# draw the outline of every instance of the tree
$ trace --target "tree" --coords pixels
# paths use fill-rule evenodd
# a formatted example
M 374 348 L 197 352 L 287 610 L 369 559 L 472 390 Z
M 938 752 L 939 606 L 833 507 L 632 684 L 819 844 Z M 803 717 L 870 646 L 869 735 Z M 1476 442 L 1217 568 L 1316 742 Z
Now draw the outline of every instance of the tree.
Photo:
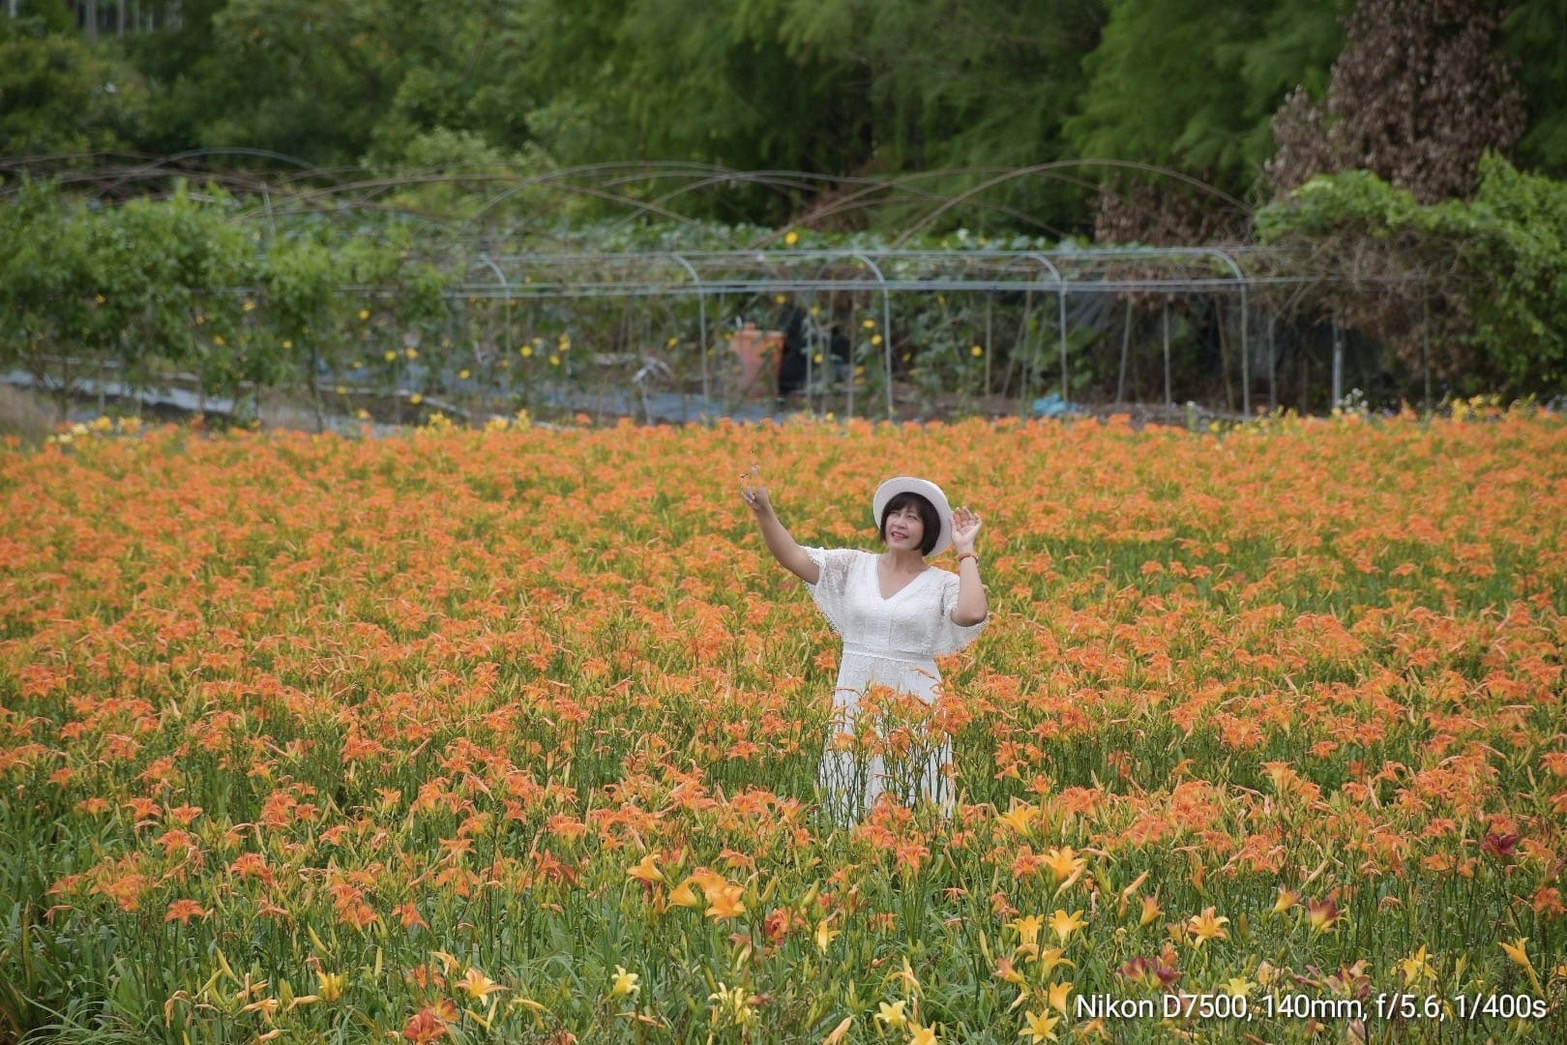
M 1567 177 L 1567 32 L 1563 32 L 1564 9 L 1562 0 L 1519 0 L 1507 16 L 1502 28 L 1505 50 L 1515 60 L 1519 85 L 1524 95 L 1527 112 L 1526 130 L 1518 145 L 1518 161 L 1537 171 L 1558 178 Z
M 1388 345 L 1404 363 L 1417 370 L 1426 366 L 1460 391 L 1567 392 L 1567 337 L 1558 320 L 1567 308 L 1567 283 L 1558 277 L 1567 265 L 1567 185 L 1519 171 L 1493 153 L 1481 160 L 1479 184 L 1472 200 L 1454 198 L 1422 206 L 1412 194 L 1365 170 L 1318 176 L 1290 196 L 1259 210 L 1257 228 L 1261 241 L 1303 247 L 1316 257 L 1325 278 L 1313 289 L 1313 302 L 1343 325 L 1365 331 Z
M 1276 193 L 1288 193 L 1317 174 L 1359 169 L 1372 172 L 1424 202 L 1471 195 L 1476 186 L 1480 159 L 1488 150 L 1510 155 L 1524 128 L 1524 110 L 1511 63 L 1496 51 L 1500 16 L 1494 0 L 1359 0 L 1346 26 L 1347 45 L 1334 65 L 1325 100 L 1316 102 L 1303 87 L 1292 94 L 1273 120 L 1277 151 L 1267 167 Z
M 1066 137 L 1082 160 L 1110 163 L 1097 174 L 1102 187 L 1096 214 L 1096 238 L 1109 241 L 1183 244 L 1244 235 L 1247 214 L 1236 202 L 1251 196 L 1271 150 L 1270 117 L 1293 84 L 1321 77 L 1339 47 L 1336 0 L 1113 0 L 1101 43 L 1087 59 L 1089 83 L 1078 114 L 1066 121 Z
M 73 28 L 56 31 L 42 18 L 0 18 L 0 155 L 24 155 L 122 149 L 132 143 L 145 110 L 148 95 L 138 75 L 107 48 L 88 45 Z
M 323 165 L 394 161 L 413 139 L 437 129 L 474 132 L 500 148 L 519 148 L 529 140 L 524 114 L 532 107 L 522 89 L 526 42 L 506 29 L 523 0 L 473 6 L 458 12 L 433 0 L 344 0 L 325 5 L 298 0 L 188 0 L 180 21 L 132 42 L 133 53 L 155 88 L 154 121 L 147 143 L 157 151 L 180 151 L 194 146 L 263 148 Z

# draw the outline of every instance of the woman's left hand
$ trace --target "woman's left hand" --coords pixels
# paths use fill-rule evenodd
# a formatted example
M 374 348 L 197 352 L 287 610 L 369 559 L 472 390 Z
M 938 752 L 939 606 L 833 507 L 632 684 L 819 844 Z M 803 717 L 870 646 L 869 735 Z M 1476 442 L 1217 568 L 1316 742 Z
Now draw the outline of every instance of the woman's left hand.
M 960 507 L 953 512 L 953 544 L 956 551 L 961 554 L 973 551 L 975 542 L 982 523 L 980 516 L 966 507 Z

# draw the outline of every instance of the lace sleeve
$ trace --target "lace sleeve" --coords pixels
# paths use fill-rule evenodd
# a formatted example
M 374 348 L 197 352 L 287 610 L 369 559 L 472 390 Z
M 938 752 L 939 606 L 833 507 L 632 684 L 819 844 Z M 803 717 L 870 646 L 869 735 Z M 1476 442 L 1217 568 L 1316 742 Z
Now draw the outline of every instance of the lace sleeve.
M 974 625 L 960 626 L 952 621 L 951 614 L 957 603 L 959 590 L 959 576 L 943 570 L 940 604 L 940 618 L 937 625 L 935 655 L 942 656 L 954 654 L 964 649 L 976 638 L 989 622 L 989 616 Z
M 847 549 L 827 549 L 815 547 L 803 547 L 804 552 L 818 568 L 819 576 L 816 584 L 808 585 L 813 598 L 823 615 L 836 633 L 844 635 L 848 579 L 855 552 Z

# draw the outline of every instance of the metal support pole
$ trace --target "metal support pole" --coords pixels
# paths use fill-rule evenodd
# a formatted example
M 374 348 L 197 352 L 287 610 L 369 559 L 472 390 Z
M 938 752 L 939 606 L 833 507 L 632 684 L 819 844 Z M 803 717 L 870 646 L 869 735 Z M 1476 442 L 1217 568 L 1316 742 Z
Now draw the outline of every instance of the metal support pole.
M 1068 354 L 1066 316 L 1066 294 L 1064 287 L 1058 292 L 1058 315 L 1061 370 L 1061 397 L 1064 403 L 1069 402 L 1068 387 Z
M 1127 370 L 1131 332 L 1133 307 L 1129 298 L 1126 304 L 1123 332 L 1122 349 L 1118 378 L 1116 398 L 1115 402 L 1119 405 L 1124 401 L 1124 388 Z
M 1165 405 L 1168 407 L 1173 405 L 1169 318 L 1169 298 L 1166 294 L 1163 306 L 1163 352 L 1164 374 L 1164 393 Z
M 1432 391 L 1432 378 L 1430 356 L 1429 292 L 1423 291 L 1422 299 L 1423 317 L 1421 338 L 1424 385 L 1424 399 L 1423 408 L 1428 414 L 1433 410 Z
M 1338 407 L 1342 399 L 1343 343 L 1340 329 L 1335 318 L 1332 324 L 1332 384 L 1331 391 L 1333 407 Z
M 1277 391 L 1277 354 L 1275 336 L 1275 325 L 1276 317 L 1270 313 L 1268 320 L 1269 383 L 1269 406 L 1270 412 L 1276 410 L 1278 406 Z
M 1249 418 L 1251 414 L 1250 397 L 1250 385 L 1251 381 L 1248 332 L 1248 308 L 1244 281 L 1241 288 L 1240 323 L 1242 387 L 1242 415 Z

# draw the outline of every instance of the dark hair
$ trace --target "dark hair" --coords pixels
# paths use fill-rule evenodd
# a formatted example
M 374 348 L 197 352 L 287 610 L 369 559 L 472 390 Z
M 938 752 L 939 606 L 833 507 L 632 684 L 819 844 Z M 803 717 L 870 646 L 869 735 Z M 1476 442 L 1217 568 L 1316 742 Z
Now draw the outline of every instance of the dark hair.
M 880 535 L 884 543 L 886 542 L 887 519 L 893 513 L 909 506 L 913 506 L 920 516 L 923 526 L 921 549 L 922 556 L 929 556 L 940 536 L 941 522 L 940 517 L 934 505 L 926 498 L 918 494 L 906 491 L 898 494 L 891 498 L 883 510 L 880 522 Z

